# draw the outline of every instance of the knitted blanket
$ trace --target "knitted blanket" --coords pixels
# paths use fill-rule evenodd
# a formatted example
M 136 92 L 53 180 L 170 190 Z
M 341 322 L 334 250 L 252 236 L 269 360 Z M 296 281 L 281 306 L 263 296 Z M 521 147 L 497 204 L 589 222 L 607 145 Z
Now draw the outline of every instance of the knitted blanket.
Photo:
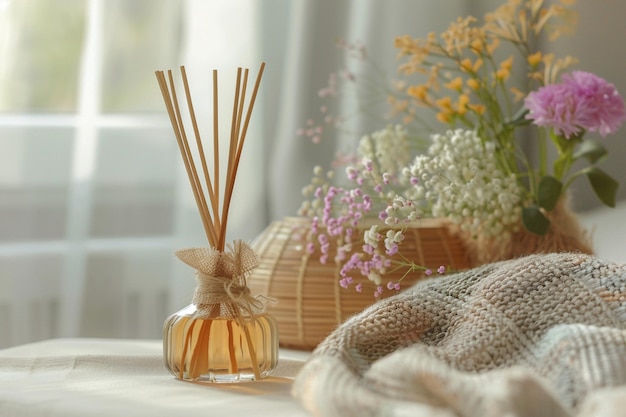
M 626 416 L 626 266 L 607 262 L 592 256 L 576 254 L 549 254 L 532 256 L 487 265 L 468 271 L 423 281 L 397 295 L 378 302 L 338 327 L 314 352 L 295 380 L 292 393 L 316 416 L 331 417 L 405 416 L 470 417 L 521 416 L 572 417 Z

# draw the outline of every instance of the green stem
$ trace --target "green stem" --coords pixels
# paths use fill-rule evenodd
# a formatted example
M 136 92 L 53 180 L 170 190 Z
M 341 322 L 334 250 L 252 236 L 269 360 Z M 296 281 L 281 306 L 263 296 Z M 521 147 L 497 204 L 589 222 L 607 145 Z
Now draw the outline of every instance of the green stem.
M 539 130 L 538 135 L 539 135 L 538 139 L 539 145 L 539 177 L 545 176 L 547 171 L 547 139 L 543 130 Z

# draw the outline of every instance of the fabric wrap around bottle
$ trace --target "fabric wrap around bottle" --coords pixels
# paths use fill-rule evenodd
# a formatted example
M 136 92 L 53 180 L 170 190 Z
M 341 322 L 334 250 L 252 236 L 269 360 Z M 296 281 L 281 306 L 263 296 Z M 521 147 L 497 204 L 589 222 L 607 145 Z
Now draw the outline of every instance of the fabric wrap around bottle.
M 176 251 L 175 255 L 182 261 L 196 270 L 196 278 L 197 284 L 192 301 L 197 308 L 196 317 L 201 318 L 210 318 L 219 316 L 232 318 L 241 324 L 253 319 L 256 315 L 264 312 L 266 302 L 275 302 L 275 300 L 262 296 L 252 296 L 247 285 L 247 274 L 259 265 L 259 260 L 256 254 L 247 243 L 238 240 L 227 246 L 227 251 L 222 252 L 212 248 L 189 248 Z

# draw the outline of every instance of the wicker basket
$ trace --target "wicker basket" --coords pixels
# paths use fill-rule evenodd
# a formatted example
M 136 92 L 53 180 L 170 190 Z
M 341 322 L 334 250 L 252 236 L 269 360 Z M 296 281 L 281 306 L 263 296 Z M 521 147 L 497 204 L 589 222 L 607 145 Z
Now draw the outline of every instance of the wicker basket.
M 277 304 L 269 304 L 268 311 L 279 321 L 280 346 L 299 349 L 311 349 L 318 345 L 335 327 L 349 317 L 375 302 L 372 289 L 371 293 L 357 293 L 354 288 L 346 289 L 339 287 L 339 265 L 334 262 L 319 263 L 319 252 L 308 255 L 304 249 L 306 243 L 303 237 L 310 223 L 306 218 L 286 218 L 281 221 L 274 222 L 255 240 L 254 247 L 261 260 L 260 266 L 254 270 L 248 282 L 253 294 L 261 294 L 278 300 Z M 451 235 L 441 223 L 434 221 L 425 221 L 407 231 L 402 246 L 402 254 L 415 253 L 414 258 L 419 264 L 436 268 L 442 264 L 456 271 L 470 267 L 464 248 L 460 241 Z M 404 279 L 402 285 L 406 287 L 423 277 L 423 273 L 414 273 Z M 355 283 L 362 282 L 365 289 L 370 284 L 365 277 L 354 275 Z M 398 280 L 402 272 L 386 274 L 385 279 Z M 383 297 L 391 295 L 396 291 L 383 292 Z

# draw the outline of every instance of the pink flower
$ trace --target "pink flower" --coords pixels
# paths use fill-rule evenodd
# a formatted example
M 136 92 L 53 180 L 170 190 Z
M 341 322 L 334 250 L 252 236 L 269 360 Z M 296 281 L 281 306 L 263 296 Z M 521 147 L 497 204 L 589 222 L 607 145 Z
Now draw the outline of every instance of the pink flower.
M 562 84 L 552 84 L 543 87 L 536 91 L 531 93 L 525 98 L 524 103 L 529 112 L 526 118 L 533 120 L 533 123 L 539 126 L 551 127 L 556 134 L 562 135 L 569 139 L 571 136 L 580 132 L 581 128 L 578 121 L 581 118 L 578 112 L 580 108 L 577 104 L 574 96 L 569 88 Z
M 622 123 L 626 118 L 626 113 L 623 101 L 614 85 L 591 73 L 580 71 L 575 71 L 570 75 L 563 76 L 564 84 L 568 85 L 574 92 L 584 110 L 580 112 L 580 126 L 590 131 L 597 131 L 603 137 L 618 130 Z
M 591 73 L 576 71 L 569 75 L 563 76 L 563 82 L 559 84 L 553 84 L 545 86 L 527 96 L 524 103 L 529 112 L 526 117 L 533 120 L 534 124 L 552 128 L 556 134 L 562 135 L 568 139 L 572 136 L 580 133 L 582 129 L 599 132 L 602 137 L 615 132 L 626 118 L 624 104 L 614 85 Z

